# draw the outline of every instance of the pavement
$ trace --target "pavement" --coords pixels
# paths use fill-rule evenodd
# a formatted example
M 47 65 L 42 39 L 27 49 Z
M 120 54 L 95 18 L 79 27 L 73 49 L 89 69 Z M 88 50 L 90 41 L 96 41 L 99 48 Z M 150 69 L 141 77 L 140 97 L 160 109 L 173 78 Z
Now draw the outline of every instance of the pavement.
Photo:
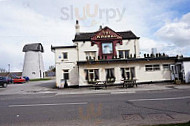
M 170 83 L 166 83 L 148 84 L 142 84 L 137 86 L 139 87 L 129 88 L 123 88 L 121 85 L 117 86 L 112 86 L 107 88 L 102 87 L 96 90 L 95 89 L 94 87 L 87 87 L 73 88 L 69 88 L 61 89 L 55 88 L 55 80 L 49 80 L 47 81 L 43 81 L 29 82 L 22 84 L 11 84 L 5 89 L 0 87 L 0 95 L 22 94 L 29 94 L 48 93 L 54 93 L 57 95 L 61 95 L 80 94 L 117 94 L 130 93 L 134 93 L 142 91 L 153 91 L 160 90 L 179 89 L 185 89 L 190 88 L 190 84 L 182 85 L 178 85 Z

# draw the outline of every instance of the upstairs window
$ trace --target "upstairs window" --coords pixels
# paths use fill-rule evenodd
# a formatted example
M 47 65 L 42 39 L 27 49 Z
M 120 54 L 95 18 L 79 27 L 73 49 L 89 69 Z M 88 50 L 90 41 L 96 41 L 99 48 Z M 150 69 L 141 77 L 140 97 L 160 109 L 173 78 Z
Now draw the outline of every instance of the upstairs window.
M 85 54 L 86 54 L 86 58 L 89 59 L 94 59 L 96 56 L 96 51 L 86 51 Z
M 129 58 L 129 50 L 120 50 L 118 51 L 119 53 L 119 58 Z
M 63 52 L 63 59 L 68 59 L 68 53 L 67 52 Z
M 159 71 L 160 69 L 160 65 L 158 64 L 154 64 L 156 65 L 145 65 L 145 70 L 148 71 Z

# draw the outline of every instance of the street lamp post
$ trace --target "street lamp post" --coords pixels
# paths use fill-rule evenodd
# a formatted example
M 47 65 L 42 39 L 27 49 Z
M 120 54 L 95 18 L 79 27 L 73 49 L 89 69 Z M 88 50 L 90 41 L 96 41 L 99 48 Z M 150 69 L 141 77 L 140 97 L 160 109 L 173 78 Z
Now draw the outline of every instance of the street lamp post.
M 10 64 L 8 64 L 8 71 L 10 74 Z

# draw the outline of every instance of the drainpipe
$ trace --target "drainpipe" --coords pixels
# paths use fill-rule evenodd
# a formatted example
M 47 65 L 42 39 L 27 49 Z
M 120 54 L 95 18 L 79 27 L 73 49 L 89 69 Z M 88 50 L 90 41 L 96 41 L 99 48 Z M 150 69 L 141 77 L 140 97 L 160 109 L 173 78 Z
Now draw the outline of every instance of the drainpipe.
M 136 40 L 135 38 L 134 45 L 134 51 L 137 58 L 136 46 Z
M 79 46 L 78 48 L 79 45 L 77 41 L 77 61 L 79 61 Z M 80 77 L 79 70 L 79 66 L 76 61 L 78 72 L 78 86 L 79 84 Z

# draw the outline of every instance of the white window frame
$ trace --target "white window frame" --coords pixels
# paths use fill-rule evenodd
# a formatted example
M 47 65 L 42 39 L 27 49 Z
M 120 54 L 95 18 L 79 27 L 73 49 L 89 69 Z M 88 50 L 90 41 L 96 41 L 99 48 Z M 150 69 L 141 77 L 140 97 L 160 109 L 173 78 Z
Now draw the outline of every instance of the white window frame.
M 127 68 L 122 68 L 120 69 L 124 69 L 125 78 L 127 78 L 127 73 L 129 73 L 129 77 L 131 77 L 127 79 L 133 79 L 137 78 L 136 77 L 135 67 L 125 67 Z M 132 77 L 132 69 L 134 69 L 134 73 L 133 78 Z
M 163 65 L 163 70 L 168 71 L 170 70 L 170 64 L 163 64 L 162 67 Z
M 129 53 L 128 58 L 130 56 L 130 50 L 118 50 L 118 55 L 120 55 L 120 51 L 122 51 L 123 56 L 122 59 L 124 59 L 128 57 L 124 54 L 126 54 L 125 51 L 128 51 L 128 55 Z
M 91 57 L 91 59 L 97 58 L 96 57 L 96 51 L 85 51 L 86 58 L 87 56 L 89 60 L 89 57 Z
M 69 71 L 69 69 L 63 69 L 63 79 L 65 79 L 64 74 L 68 74 L 68 79 L 67 80 L 71 79 L 70 78 Z
M 145 65 L 145 71 L 149 72 L 150 71 L 160 71 L 160 64 L 148 64 L 150 65 Z

